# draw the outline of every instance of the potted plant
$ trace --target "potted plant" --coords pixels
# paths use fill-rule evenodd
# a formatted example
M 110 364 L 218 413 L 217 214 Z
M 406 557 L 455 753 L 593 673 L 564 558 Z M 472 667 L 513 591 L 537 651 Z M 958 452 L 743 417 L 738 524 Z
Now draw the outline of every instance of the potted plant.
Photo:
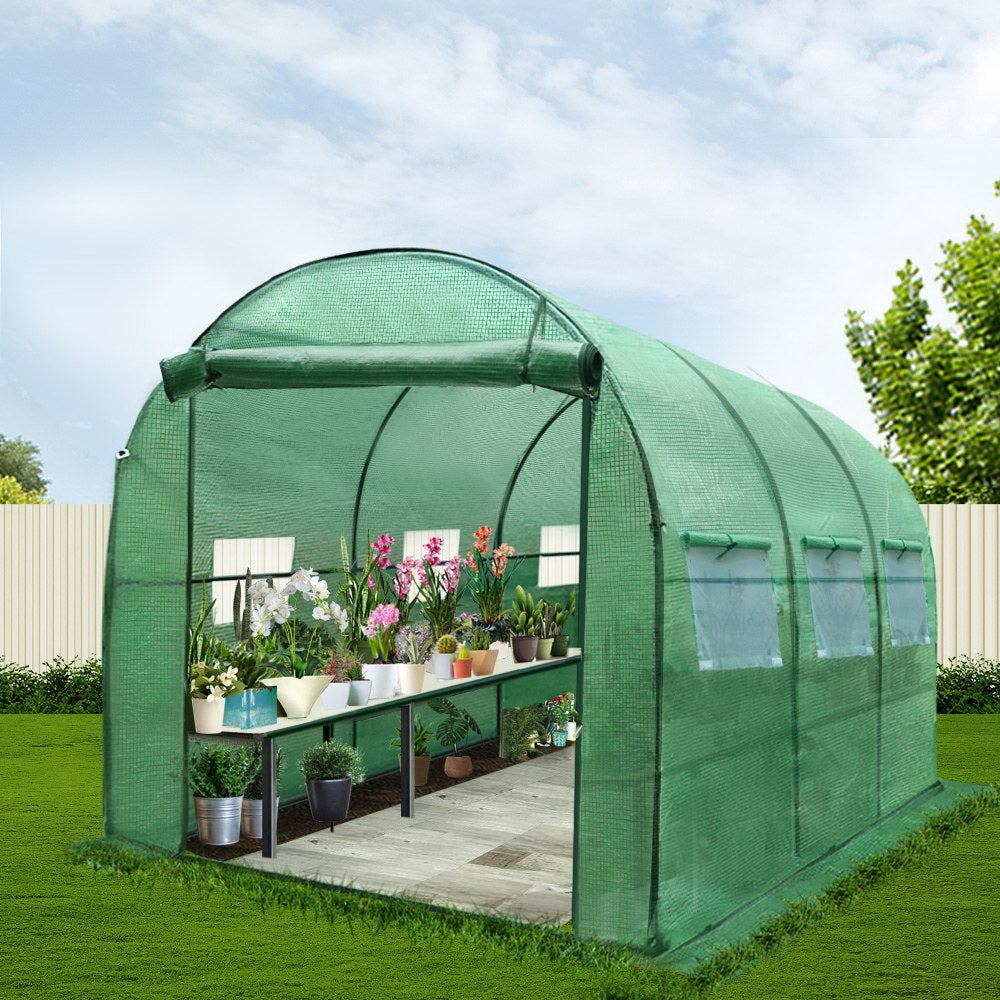
M 459 585 L 463 560 L 458 555 L 443 563 L 440 557 L 443 540 L 433 536 L 424 546 L 424 556 L 412 568 L 414 586 L 425 618 L 435 639 L 453 633 L 460 596 Z
M 473 772 L 472 757 L 459 755 L 459 746 L 468 736 L 470 732 L 481 733 L 480 727 L 470 713 L 456 705 L 447 698 L 439 698 L 430 702 L 430 707 L 444 717 L 437 727 L 436 735 L 439 742 L 451 748 L 455 752 L 445 757 L 444 772 L 450 778 L 468 778 Z
M 553 745 L 557 747 L 565 747 L 567 742 L 568 726 L 574 715 L 574 699 L 572 693 L 567 693 L 548 700 L 547 707 L 551 721 L 550 729 Z
M 363 676 L 363 665 L 360 660 L 352 662 L 347 668 L 347 674 L 350 684 L 348 705 L 354 707 L 360 707 L 368 704 L 372 687 L 372 681 Z
M 330 711 L 336 711 L 347 707 L 350 699 L 351 685 L 350 671 L 355 665 L 360 669 L 361 661 L 352 655 L 344 648 L 329 650 L 325 661 L 319 670 L 330 677 L 330 682 L 321 694 L 321 702 L 324 708 Z
M 471 676 L 473 662 L 466 643 L 462 642 L 459 646 L 454 660 L 452 664 L 453 673 L 455 678 L 467 678 Z
M 400 617 L 399 609 L 395 604 L 386 603 L 375 606 L 362 630 L 368 642 L 374 662 L 365 664 L 363 669 L 365 677 L 372 681 L 371 698 L 376 699 L 390 698 L 394 696 L 398 674 L 398 665 L 394 662 L 395 654 L 395 634 L 398 628 Z
M 499 650 L 491 647 L 490 633 L 480 628 L 476 627 L 472 630 L 469 642 L 473 673 L 478 676 L 483 676 L 492 674 L 495 666 Z
M 509 578 L 507 571 L 512 573 L 521 559 L 512 559 L 515 549 L 507 544 L 501 544 L 491 550 L 491 528 L 483 525 L 473 533 L 475 540 L 472 552 L 467 553 L 465 567 L 470 579 L 470 590 L 478 611 L 475 624 L 489 635 L 491 643 L 496 643 L 498 648 L 505 644 L 507 636 L 503 610 L 505 589 Z
M 332 824 L 345 820 L 349 809 L 352 784 L 364 781 L 365 773 L 360 754 L 356 748 L 331 740 L 305 750 L 299 765 L 300 770 L 306 781 L 307 793 L 311 812 L 315 820 Z
M 435 651 L 431 657 L 435 677 L 440 680 L 448 680 L 453 678 L 452 666 L 454 654 L 457 650 L 458 644 L 454 635 L 446 634 L 439 637 L 435 645 Z
M 538 623 L 534 598 L 519 585 L 515 588 L 515 597 L 508 615 L 514 658 L 515 662 L 529 662 L 535 659 L 538 645 Z
M 240 838 L 242 801 L 249 769 L 249 759 L 246 750 L 242 747 L 226 745 L 202 744 L 195 751 L 189 764 L 188 777 L 194 800 L 199 840 L 204 844 L 220 846 L 237 843 Z
M 320 627 L 309 630 L 304 647 L 299 642 L 299 624 L 300 598 L 313 606 L 311 618 L 319 622 L 334 621 L 342 632 L 347 628 L 348 620 L 345 611 L 330 599 L 328 585 L 311 570 L 299 568 L 281 589 L 275 588 L 272 582 L 254 581 L 249 589 L 251 630 L 258 644 L 267 649 L 274 662 L 283 669 L 284 676 L 265 679 L 263 683 L 276 688 L 278 699 L 289 718 L 303 718 L 308 716 L 319 697 L 330 682 L 330 675 L 315 672 L 323 665 L 318 656 L 323 643 Z
M 241 832 L 244 837 L 259 839 L 263 837 L 262 810 L 263 793 L 262 748 L 260 742 L 255 742 L 248 750 L 248 777 L 242 803 L 241 820 Z M 280 779 L 284 766 L 284 757 L 282 748 L 279 746 L 275 748 L 276 758 L 275 770 L 276 781 Z
M 528 760 L 529 754 L 534 748 L 540 730 L 543 726 L 539 705 L 530 705 L 519 708 L 505 709 L 502 714 L 501 733 L 501 751 L 504 758 L 512 761 L 520 762 Z
M 552 655 L 556 613 L 554 605 L 544 599 L 539 601 L 536 610 L 536 615 L 538 638 L 535 657 L 540 660 L 550 659 Z
M 427 784 L 431 759 L 430 751 L 430 743 L 434 735 L 433 727 L 424 726 L 421 722 L 419 714 L 414 717 L 414 775 L 415 785 L 419 787 Z M 396 736 L 390 743 L 391 748 L 401 749 L 401 729 L 397 727 Z M 400 768 L 402 769 L 402 754 L 399 755 Z
M 397 637 L 396 646 L 401 661 L 398 666 L 400 693 L 404 695 L 415 695 L 421 692 L 426 674 L 425 665 L 432 641 L 427 631 L 408 626 L 405 631 Z
M 255 644 L 242 641 L 230 648 L 223 645 L 220 655 L 220 662 L 225 667 L 234 667 L 243 691 L 226 695 L 223 723 L 226 727 L 250 729 L 273 725 L 277 720 L 277 703 L 276 690 L 263 682 L 277 675 L 278 671 L 269 663 L 266 651 Z
M 226 703 L 226 696 L 240 693 L 244 688 L 238 677 L 237 669 L 233 666 L 225 667 L 217 660 L 210 663 L 200 661 L 192 665 L 189 672 L 189 689 L 195 732 L 202 734 L 214 734 L 222 732 Z
M 556 658 L 567 656 L 569 647 L 569 636 L 564 632 L 567 621 L 576 612 L 576 590 L 571 592 L 565 609 L 559 604 L 555 605 L 554 631 L 552 649 L 552 656 Z

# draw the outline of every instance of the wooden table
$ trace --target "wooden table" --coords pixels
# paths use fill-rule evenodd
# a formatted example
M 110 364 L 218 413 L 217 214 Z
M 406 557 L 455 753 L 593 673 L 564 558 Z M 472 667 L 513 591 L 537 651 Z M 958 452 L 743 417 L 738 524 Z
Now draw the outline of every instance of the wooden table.
M 438 680 L 433 674 L 426 675 L 423 690 L 417 695 L 398 695 L 391 698 L 372 700 L 365 706 L 350 706 L 334 711 L 326 710 L 319 700 L 307 718 L 280 718 L 274 725 L 250 729 L 226 727 L 218 734 L 188 734 L 191 741 L 245 744 L 261 742 L 263 811 L 262 822 L 262 856 L 270 858 L 276 857 L 278 801 L 275 739 L 286 734 L 322 727 L 324 740 L 331 738 L 333 724 L 340 721 L 353 720 L 398 710 L 400 714 L 401 748 L 401 816 L 409 818 L 415 817 L 414 749 L 413 734 L 415 707 L 420 703 L 478 688 L 495 687 L 497 694 L 497 724 L 500 731 L 504 706 L 504 686 L 512 681 L 575 666 L 575 687 L 578 703 L 581 696 L 583 659 L 581 649 L 570 649 L 566 657 L 522 663 L 498 662 L 492 674 L 461 679 Z M 563 680 L 563 686 L 545 697 L 554 697 L 567 689 Z

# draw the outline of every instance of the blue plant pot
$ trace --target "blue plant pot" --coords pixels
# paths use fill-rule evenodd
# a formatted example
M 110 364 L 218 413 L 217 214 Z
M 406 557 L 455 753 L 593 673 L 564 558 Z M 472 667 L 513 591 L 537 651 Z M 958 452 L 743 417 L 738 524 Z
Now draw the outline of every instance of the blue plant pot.
M 565 747 L 567 744 L 567 730 L 554 728 L 550 730 L 552 738 L 552 745 L 558 747 Z
M 277 720 L 277 692 L 274 687 L 260 690 L 247 690 L 239 694 L 226 697 L 223 721 L 223 726 L 244 729 L 251 729 L 275 724 Z

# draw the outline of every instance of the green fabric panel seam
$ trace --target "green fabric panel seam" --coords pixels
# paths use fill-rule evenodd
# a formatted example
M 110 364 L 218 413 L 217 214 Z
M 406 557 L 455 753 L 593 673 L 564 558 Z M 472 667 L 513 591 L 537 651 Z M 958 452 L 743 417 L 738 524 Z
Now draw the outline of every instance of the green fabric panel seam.
M 682 543 L 685 547 L 720 547 L 728 550 L 733 548 L 748 549 L 769 550 L 772 546 L 772 540 L 760 536 L 744 535 L 721 532 L 704 532 L 686 531 L 679 536 Z
M 881 543 L 883 549 L 902 552 L 913 552 L 922 553 L 924 548 L 923 543 L 917 540 L 905 539 L 883 539 Z
M 848 551 L 861 552 L 863 547 L 862 541 L 856 538 L 840 536 L 814 536 L 808 535 L 803 537 L 802 541 L 805 548 L 828 549 L 832 551 L 843 550 Z

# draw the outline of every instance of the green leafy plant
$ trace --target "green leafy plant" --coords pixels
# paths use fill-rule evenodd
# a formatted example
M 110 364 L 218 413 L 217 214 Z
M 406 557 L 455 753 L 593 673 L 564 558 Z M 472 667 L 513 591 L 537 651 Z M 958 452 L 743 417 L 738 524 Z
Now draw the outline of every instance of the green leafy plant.
M 532 705 L 503 711 L 501 726 L 503 756 L 508 760 L 517 761 L 521 760 L 533 750 L 538 735 L 545 731 L 544 713 L 541 705 Z
M 224 669 L 235 668 L 237 679 L 246 690 L 259 690 L 265 687 L 263 680 L 281 675 L 273 665 L 268 650 L 252 643 L 228 647 L 224 644 L 220 644 L 218 662 Z M 238 693 L 233 690 L 226 693 Z
M 247 750 L 248 766 L 247 782 L 244 794 L 247 799 L 263 799 L 263 763 L 262 744 L 255 741 Z M 275 772 L 276 784 L 284 770 L 284 750 L 278 745 L 275 749 Z
M 478 609 L 481 620 L 488 625 L 496 624 L 503 616 L 504 595 L 507 582 L 521 560 L 512 558 L 515 551 L 512 545 L 502 544 L 490 551 L 491 527 L 483 526 L 473 533 L 475 538 L 473 551 L 468 553 L 464 565 L 469 575 L 472 597 Z
M 446 634 L 439 637 L 436 644 L 436 649 L 438 653 L 447 654 L 455 653 L 458 648 L 458 642 L 454 635 L 450 634 Z
M 437 726 L 437 739 L 446 746 L 451 747 L 454 751 L 454 756 L 460 756 L 459 746 L 469 735 L 471 731 L 481 735 L 481 729 L 472 715 L 466 710 L 454 704 L 449 698 L 438 698 L 428 702 L 433 711 L 444 716 L 442 720 Z
M 401 662 L 418 664 L 425 663 L 434 644 L 428 629 L 411 626 L 405 626 L 396 639 L 397 654 Z
M 250 759 L 246 748 L 230 745 L 200 744 L 190 759 L 188 774 L 190 788 L 196 797 L 209 798 L 225 798 L 243 795 L 245 790 L 250 769 Z
M 45 479 L 37 445 L 20 437 L 10 438 L 0 434 L 0 477 L 13 478 L 26 493 L 35 495 L 38 499 L 30 502 L 44 502 L 44 496 L 48 483 Z
M 575 716 L 573 694 L 569 692 L 549 700 L 547 704 L 549 715 L 554 726 L 560 729 L 565 729 Z
M 484 651 L 489 649 L 491 644 L 491 639 L 488 632 L 480 628 L 473 628 L 469 641 L 470 646 L 473 651 Z
M 937 711 L 942 714 L 963 713 L 974 713 L 991 714 L 1000 713 L 1000 662 L 983 658 L 962 656 L 950 658 L 947 665 L 939 665 L 937 675 Z
M 100 660 L 92 658 L 79 663 L 78 656 L 68 661 L 58 656 L 42 663 L 40 670 L 8 661 L 0 655 L 0 714 L 100 714 L 102 710 L 102 678 Z
M 423 725 L 418 714 L 414 719 L 414 756 L 423 756 L 429 754 L 431 741 L 435 735 L 433 727 Z M 390 742 L 390 747 L 401 750 L 401 727 L 396 727 L 396 735 Z
M 235 585 L 233 603 L 233 626 L 236 643 L 250 643 L 253 637 L 252 626 L 252 603 L 250 597 L 250 592 L 253 582 L 251 572 L 248 566 L 242 588 L 241 581 L 237 581 Z
M 225 650 L 225 644 L 212 631 L 210 620 L 215 604 L 215 600 L 208 600 L 205 583 L 203 581 L 199 614 L 188 630 L 187 661 L 189 668 L 199 662 L 209 662 L 220 659 L 220 654 Z
M 569 618 L 576 612 L 577 594 L 575 590 L 571 592 L 565 609 L 558 603 L 554 605 L 553 628 L 551 635 L 556 636 L 562 635 L 566 624 Z
M 333 683 L 340 683 L 355 679 L 361 679 L 360 674 L 362 665 L 361 660 L 350 652 L 345 644 L 340 648 L 326 651 L 326 657 L 317 673 L 331 675 Z M 352 676 L 352 670 L 356 670 L 358 674 L 356 678 Z
M 511 608 L 507 614 L 511 634 L 515 636 L 534 636 L 539 634 L 540 618 L 534 599 L 530 593 L 526 592 L 522 586 L 518 585 L 515 589 L 515 595 Z
M 245 688 L 238 678 L 236 668 L 223 666 L 221 662 L 216 660 L 210 663 L 200 662 L 193 664 L 189 670 L 189 692 L 192 698 L 214 700 L 242 693 Z
M 324 780 L 350 778 L 356 785 L 364 780 L 366 774 L 360 753 L 355 747 L 331 740 L 305 750 L 298 768 L 306 780 Z
M 364 680 L 363 665 L 360 660 L 353 660 L 347 667 L 347 679 L 351 681 L 360 681 Z

